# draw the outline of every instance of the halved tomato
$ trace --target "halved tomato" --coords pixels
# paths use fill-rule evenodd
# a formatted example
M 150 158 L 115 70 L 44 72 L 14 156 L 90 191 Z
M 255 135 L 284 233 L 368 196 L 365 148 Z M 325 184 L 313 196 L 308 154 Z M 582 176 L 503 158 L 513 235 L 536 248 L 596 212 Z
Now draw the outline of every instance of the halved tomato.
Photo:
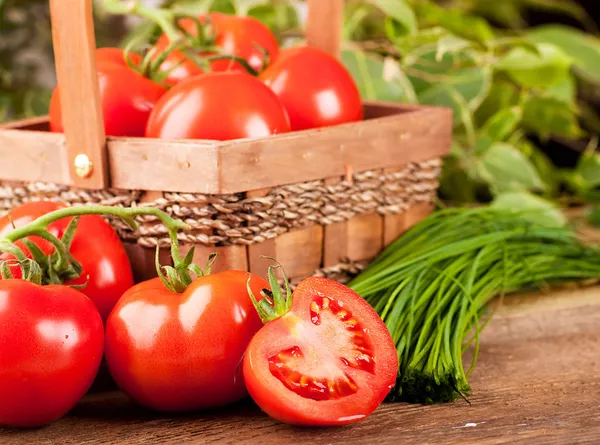
M 342 284 L 320 277 L 305 279 L 294 291 L 290 311 L 279 317 L 271 320 L 257 333 L 248 346 L 243 365 L 244 377 L 249 393 L 262 410 L 277 420 L 296 425 L 327 426 L 350 424 L 365 418 L 379 406 L 395 383 L 398 367 L 397 353 L 389 331 L 373 308 L 355 292 Z M 278 295 L 274 293 L 272 308 L 285 306 Z

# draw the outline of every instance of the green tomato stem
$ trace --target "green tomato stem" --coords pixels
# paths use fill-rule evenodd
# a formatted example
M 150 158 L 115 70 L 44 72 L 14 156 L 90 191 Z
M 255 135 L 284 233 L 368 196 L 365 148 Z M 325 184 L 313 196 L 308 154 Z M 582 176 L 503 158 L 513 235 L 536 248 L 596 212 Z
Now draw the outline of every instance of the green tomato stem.
M 138 0 L 127 1 L 123 2 L 119 0 L 104 0 L 104 9 L 111 14 L 120 15 L 135 15 L 144 18 L 157 24 L 172 43 L 181 40 L 181 35 L 175 23 L 176 17 L 174 13 L 167 9 L 154 8 L 144 5 Z
M 80 206 L 63 208 L 44 215 L 24 226 L 17 228 L 5 235 L 0 241 L 12 243 L 25 237 L 38 235 L 42 231 L 46 231 L 48 226 L 52 223 L 61 219 L 71 217 L 85 215 L 107 215 L 119 217 L 127 223 L 132 229 L 136 229 L 138 226 L 134 219 L 135 216 L 148 215 L 158 217 L 168 230 L 172 241 L 177 241 L 177 230 L 189 230 L 189 226 L 182 222 L 174 219 L 158 209 L 149 207 L 122 208 L 118 207 L 89 205 L 91 206 Z M 177 253 L 177 258 L 180 258 Z

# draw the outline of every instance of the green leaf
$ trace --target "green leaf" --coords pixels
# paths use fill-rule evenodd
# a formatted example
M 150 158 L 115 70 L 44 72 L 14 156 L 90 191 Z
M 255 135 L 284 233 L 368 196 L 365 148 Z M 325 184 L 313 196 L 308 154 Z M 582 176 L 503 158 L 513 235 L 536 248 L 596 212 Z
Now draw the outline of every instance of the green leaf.
M 477 16 L 465 14 L 464 11 L 457 9 L 449 9 L 427 2 L 418 2 L 413 5 L 414 10 L 420 21 L 429 26 L 434 26 L 439 25 L 448 30 L 455 35 L 484 45 L 494 38 L 494 33 L 486 20 Z
M 592 225 L 598 227 L 600 227 L 600 206 L 595 206 L 587 213 L 586 218 L 587 222 Z
M 600 155 L 594 152 L 586 152 L 580 157 L 574 173 L 578 176 L 578 181 L 581 186 L 586 189 L 590 189 L 600 187 Z
M 448 35 L 443 37 L 438 41 L 437 45 L 436 60 L 441 61 L 446 54 L 458 53 L 473 46 L 472 42 L 462 38 L 452 35 Z
M 284 30 L 292 29 L 298 27 L 299 21 L 297 10 L 291 5 L 283 3 L 277 3 L 273 5 L 263 5 L 254 7 L 248 11 L 248 15 L 257 19 L 268 26 L 272 30 L 276 32 L 280 32 Z
M 509 81 L 494 80 L 488 94 L 482 104 L 476 111 L 475 116 L 477 124 L 481 126 L 500 110 L 518 105 L 519 103 L 519 92 Z
M 453 54 L 447 53 L 438 59 L 436 50 L 429 50 L 419 54 L 414 54 L 406 60 L 406 70 L 418 96 L 422 103 L 434 105 L 446 105 L 454 100 L 448 100 L 449 91 L 458 93 L 471 111 L 476 110 L 489 93 L 492 83 L 492 72 L 490 68 L 473 66 L 473 61 L 467 56 L 463 54 Z
M 576 98 L 576 83 L 575 79 L 571 74 L 559 82 L 544 89 L 543 93 L 547 96 L 554 98 L 565 103 L 571 103 L 575 102 Z
M 398 63 L 390 59 L 387 62 L 379 57 L 365 52 L 359 49 L 345 49 L 342 53 L 342 61 L 352 75 L 356 82 L 363 99 L 376 100 L 382 100 L 396 102 L 415 102 L 416 98 L 412 85 L 398 65 L 396 70 L 390 67 L 389 63 Z
M 543 97 L 532 97 L 526 101 L 524 106 L 523 119 L 523 126 L 529 131 L 536 134 L 542 139 L 548 139 L 552 134 L 574 139 L 582 137 L 584 134 L 578 123 L 577 111 L 561 101 L 553 98 Z
M 600 83 L 600 39 L 575 29 L 559 25 L 548 25 L 535 28 L 528 32 L 528 36 L 533 42 L 551 44 L 559 48 L 571 57 L 574 63 L 577 68 L 577 72 L 591 82 Z
M 413 10 L 405 0 L 370 0 L 370 3 L 381 9 L 387 15 L 386 31 L 390 26 L 393 31 L 393 35 L 388 35 L 393 42 L 398 36 L 415 34 L 417 30 L 417 21 Z
M 446 199 L 459 202 L 473 202 L 477 200 L 476 191 L 476 184 L 469 176 L 466 170 L 463 168 L 458 159 L 453 156 L 450 156 L 445 159 L 440 180 L 440 195 Z
M 257 7 L 267 5 L 272 2 L 268 0 L 231 0 L 234 6 L 237 15 L 245 16 L 248 15 L 250 10 Z
M 545 195 L 550 197 L 555 195 L 558 193 L 560 184 L 559 175 L 557 169 L 545 153 L 539 148 L 527 139 L 522 139 L 515 144 L 521 152 L 531 161 L 545 185 Z
M 554 205 L 550 202 L 541 198 L 526 192 L 509 192 L 498 195 L 493 201 L 491 206 L 508 210 L 521 215 L 525 218 L 535 223 L 542 224 L 548 227 L 563 227 L 567 224 L 567 220 L 563 213 Z
M 545 188 L 544 184 L 535 168 L 528 158 L 514 146 L 509 144 L 500 142 L 493 144 L 481 158 L 476 167 L 477 173 L 480 178 L 489 185 L 493 193 L 497 194 L 508 191 L 541 190 Z
M 538 49 L 538 55 L 522 47 L 516 47 L 511 50 L 495 64 L 495 68 L 506 73 L 515 81 L 525 87 L 532 88 L 544 88 L 562 82 L 569 74 L 572 62 L 570 57 L 556 46 L 550 44 L 542 43 L 537 45 Z
M 522 119 L 523 111 L 521 107 L 510 107 L 512 108 L 501 109 L 489 119 L 481 130 L 482 133 L 490 137 L 492 140 L 500 142 L 506 140 L 518 127 Z

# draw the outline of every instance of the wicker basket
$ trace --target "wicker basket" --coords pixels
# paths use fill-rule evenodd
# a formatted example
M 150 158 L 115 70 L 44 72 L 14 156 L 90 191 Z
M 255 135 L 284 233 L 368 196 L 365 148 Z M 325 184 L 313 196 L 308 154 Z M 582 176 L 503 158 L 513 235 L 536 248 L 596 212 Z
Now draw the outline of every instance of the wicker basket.
M 365 102 L 365 121 L 254 140 L 218 141 L 171 141 L 135 138 L 106 138 L 104 134 L 95 66 L 91 0 L 50 0 L 58 81 L 71 87 L 61 91 L 65 135 L 49 133 L 47 117 L 4 125 L 0 132 L 0 213 L 22 202 L 41 199 L 60 200 L 71 204 L 148 205 L 157 207 L 189 223 L 194 230 L 180 235 L 185 246 L 195 245 L 199 263 L 211 252 L 217 252 L 220 258 L 214 269 L 236 268 L 264 274 L 269 263 L 262 255 L 277 257 L 293 281 L 315 273 L 343 281 L 411 225 L 430 213 L 436 192 L 442 156 L 448 152 L 451 140 L 452 120 L 450 109 Z M 166 231 L 151 218 L 142 218 L 140 230 L 133 232 L 117 221 L 113 222 L 129 251 L 137 281 L 155 276 L 153 255 L 156 244 L 167 246 Z M 307 41 L 336 55 L 339 50 L 343 0 L 309 0 Z M 170 261 L 166 248 L 164 262 Z

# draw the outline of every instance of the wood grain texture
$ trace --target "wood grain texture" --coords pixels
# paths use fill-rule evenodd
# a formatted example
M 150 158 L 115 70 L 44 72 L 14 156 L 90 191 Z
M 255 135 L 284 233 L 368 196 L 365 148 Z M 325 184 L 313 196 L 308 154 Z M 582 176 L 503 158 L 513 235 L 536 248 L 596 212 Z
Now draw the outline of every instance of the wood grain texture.
M 16 121 L 12 121 L 0 123 L 0 129 L 15 129 L 35 131 L 49 131 L 49 122 L 47 116 L 40 116 L 42 117 L 37 117 L 20 120 Z
M 106 142 L 100 97 L 95 55 L 96 47 L 95 41 L 91 0 L 50 0 L 50 12 L 52 20 L 52 32 L 58 84 L 62 86 L 60 94 L 63 127 L 67 138 L 68 157 L 72 183 L 79 187 L 93 189 L 103 189 L 109 185 L 109 175 L 107 165 Z M 93 169 L 87 177 L 79 177 L 74 170 L 74 159 L 81 154 L 85 155 L 92 161 Z
M 216 273 L 228 270 L 238 270 L 247 271 L 249 267 L 248 264 L 248 247 L 243 245 L 223 246 L 214 246 L 212 247 L 200 245 L 196 245 L 194 250 L 193 263 L 204 269 L 209 256 L 214 253 L 218 255 L 216 260 L 211 269 L 211 273 Z M 183 245 L 180 249 L 181 256 L 183 257 L 188 253 L 191 246 L 187 245 Z
M 427 107 L 418 108 L 375 103 L 372 107 L 388 109 L 391 114 L 380 118 L 328 128 L 292 133 L 256 140 L 242 140 L 226 142 L 206 141 L 171 141 L 137 138 L 109 138 L 107 145 L 109 169 L 111 173 L 111 187 L 119 189 L 154 190 L 216 194 L 235 193 L 343 175 L 347 164 L 356 172 L 384 168 L 400 167 L 412 162 L 423 161 L 447 154 L 449 150 L 452 132 L 451 112 L 446 109 Z M 54 182 L 69 185 L 75 184 L 67 169 L 71 162 L 65 148 L 65 135 L 25 131 L 0 129 L 0 154 L 11 155 L 0 167 L 0 179 L 29 181 L 34 180 Z M 38 164 L 40 156 L 45 159 L 45 168 L 41 169 Z
M 339 57 L 340 53 L 343 28 L 344 6 L 344 0 L 307 0 L 308 13 L 306 31 L 306 38 L 308 45 L 316 47 L 325 51 L 335 57 Z
M 297 428 L 277 423 L 263 414 L 249 401 L 225 409 L 174 417 L 150 412 L 136 407 L 124 396 L 117 392 L 87 396 L 67 417 L 48 427 L 32 431 L 0 430 L 0 442 L 4 445 L 18 445 L 32 443 L 55 444 L 139 444 L 152 443 L 175 444 L 298 444 L 310 445 L 333 444 L 479 444 L 596 444 L 600 442 L 600 413 L 597 406 L 600 393 L 600 288 L 561 291 L 545 296 L 535 295 L 507 299 L 483 334 L 480 361 L 470 381 L 473 387 L 472 406 L 463 401 L 449 404 L 430 406 L 399 404 L 383 404 L 371 417 L 353 426 L 330 429 Z
M 1 180 L 28 181 L 46 181 L 61 184 L 71 184 L 71 179 L 68 166 L 68 155 L 64 136 L 45 132 L 12 130 L 1 129 L 0 134 L 0 176 Z

